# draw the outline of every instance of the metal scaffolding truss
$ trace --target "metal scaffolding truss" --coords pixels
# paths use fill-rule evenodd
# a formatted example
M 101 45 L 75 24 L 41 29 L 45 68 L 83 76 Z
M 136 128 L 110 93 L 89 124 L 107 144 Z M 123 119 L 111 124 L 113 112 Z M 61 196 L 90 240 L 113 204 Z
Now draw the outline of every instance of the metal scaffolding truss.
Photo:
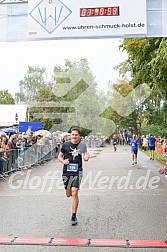
M 27 0 L 0 0 L 0 4 L 8 4 L 21 3 L 26 3 L 29 1 Z

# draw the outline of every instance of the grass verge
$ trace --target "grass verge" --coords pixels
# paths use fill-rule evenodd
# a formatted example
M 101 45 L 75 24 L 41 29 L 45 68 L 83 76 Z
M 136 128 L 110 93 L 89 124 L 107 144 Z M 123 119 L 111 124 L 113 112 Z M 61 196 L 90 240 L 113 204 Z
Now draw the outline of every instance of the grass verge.
M 164 165 L 166 162 L 166 160 L 162 154 L 157 152 L 154 152 L 154 159 L 158 161 Z M 148 156 L 150 156 L 149 151 L 150 150 L 145 151 L 141 149 L 139 150 L 144 153 Z

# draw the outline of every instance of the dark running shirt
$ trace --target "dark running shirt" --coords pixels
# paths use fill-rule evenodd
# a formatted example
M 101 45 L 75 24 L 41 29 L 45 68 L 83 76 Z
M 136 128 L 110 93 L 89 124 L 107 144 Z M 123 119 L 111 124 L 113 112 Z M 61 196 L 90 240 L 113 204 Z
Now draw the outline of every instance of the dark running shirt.
M 64 155 L 64 159 L 68 159 L 70 164 L 78 164 L 78 171 L 76 172 L 71 171 L 67 171 L 67 165 L 64 165 L 63 168 L 63 175 L 67 175 L 69 176 L 74 175 L 78 175 L 79 171 L 82 171 L 82 153 L 88 152 L 87 151 L 87 149 L 86 144 L 85 144 L 82 142 L 76 143 L 78 144 L 74 144 L 70 141 L 66 141 L 62 146 L 61 151 Z
M 154 136 L 150 136 L 149 139 L 149 147 L 155 147 L 156 138 Z

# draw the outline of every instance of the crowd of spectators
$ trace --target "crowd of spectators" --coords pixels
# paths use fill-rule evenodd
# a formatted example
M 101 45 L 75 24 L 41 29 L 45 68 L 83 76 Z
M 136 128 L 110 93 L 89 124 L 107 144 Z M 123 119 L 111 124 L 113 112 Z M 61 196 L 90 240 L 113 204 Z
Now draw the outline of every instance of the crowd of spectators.
M 51 135 L 50 137 L 44 137 L 41 135 L 36 135 L 36 133 L 31 131 L 32 132 L 20 133 L 16 134 L 8 135 L 4 133 L 1 133 L 0 138 L 0 172 L 1 176 L 7 176 L 14 172 L 23 168 L 26 169 L 31 166 L 37 164 L 47 161 L 57 156 L 59 147 L 60 145 L 59 141 L 60 141 L 59 137 L 55 135 Z
M 167 150 L 167 139 L 164 137 L 159 137 L 161 136 L 156 137 L 155 135 L 156 141 L 156 145 L 155 143 L 156 149 L 156 151 L 162 154 L 164 154 Z M 140 147 L 145 151 L 149 150 L 149 135 L 143 135 L 139 138 L 140 140 Z
M 66 133 L 67 134 L 56 134 L 55 132 L 46 137 L 42 135 L 36 134 L 38 133 L 31 131 L 28 127 L 28 130 L 24 133 L 13 133 L 10 135 L 1 132 L 0 139 L 0 178 L 8 176 L 18 170 L 31 168 L 32 166 L 41 164 L 50 160 L 57 157 L 61 146 L 64 142 L 70 140 L 70 134 Z M 82 141 L 86 142 L 87 147 L 103 147 L 107 142 L 108 138 L 101 136 L 96 136 L 91 135 L 84 137 L 82 137 Z
M 117 135 L 116 133 L 117 140 L 117 144 L 123 145 L 128 144 L 130 144 L 130 139 L 132 138 L 133 132 L 129 131 L 123 132 L 125 131 L 119 131 Z M 164 154 L 167 150 L 167 139 L 165 137 L 155 136 L 154 136 L 156 139 L 156 151 L 162 154 Z M 149 140 L 150 134 L 148 135 L 141 135 L 143 136 L 138 135 L 139 143 L 139 147 L 145 151 L 149 150 Z M 111 140 L 112 142 L 112 137 Z
M 30 168 L 34 165 L 43 163 L 57 157 L 62 143 L 66 141 L 70 140 L 70 134 L 59 134 L 53 133 L 46 137 L 42 135 L 37 134 L 29 129 L 24 133 L 14 133 L 10 135 L 1 132 L 0 139 L 0 177 L 8 176 L 18 170 Z M 112 137 L 106 137 L 102 135 L 91 135 L 82 137 L 82 141 L 86 144 L 88 148 L 95 147 L 103 147 L 107 144 L 112 144 Z M 121 145 L 130 144 L 130 140 L 133 132 L 129 131 L 119 131 L 117 135 L 117 144 Z M 167 139 L 158 136 L 156 139 L 156 151 L 157 151 L 163 154 L 167 152 Z M 149 149 L 149 135 L 138 136 L 139 140 L 139 146 L 145 151 Z

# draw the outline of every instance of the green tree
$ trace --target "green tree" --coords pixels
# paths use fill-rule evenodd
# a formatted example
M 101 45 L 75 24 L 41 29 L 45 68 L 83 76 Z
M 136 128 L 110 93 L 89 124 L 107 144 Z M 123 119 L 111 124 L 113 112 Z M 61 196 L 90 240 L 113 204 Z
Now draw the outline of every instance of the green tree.
M 15 101 L 13 97 L 12 98 L 12 94 L 9 93 L 8 90 L 0 90 L 0 104 L 15 104 Z
M 131 74 L 131 79 L 130 83 L 134 88 L 142 83 L 146 83 L 151 89 L 151 93 L 150 98 L 146 99 L 144 103 L 140 109 L 139 116 L 141 123 L 141 127 L 145 127 L 147 125 L 156 124 L 158 121 L 160 125 L 165 125 L 164 112 L 162 108 L 162 104 L 167 98 L 167 88 L 166 84 L 167 78 L 167 67 L 166 63 L 167 55 L 167 38 L 135 38 L 133 39 L 124 39 L 120 47 L 122 50 L 126 50 L 128 55 L 128 59 L 117 66 L 116 65 L 116 69 L 119 69 L 120 76 L 126 76 L 127 72 Z
M 42 88 L 44 88 L 47 84 L 45 80 L 46 74 L 46 69 L 37 67 L 34 68 L 30 66 L 29 65 L 27 73 L 24 78 L 24 79 L 19 82 L 20 92 L 15 94 L 15 99 L 17 104 L 22 103 L 28 103 L 34 101 L 35 101 L 36 96 L 39 94 L 39 90 Z
M 158 50 L 162 40 L 162 38 L 135 38 L 131 39 L 124 39 L 120 47 L 122 50 L 126 50 L 126 51 L 128 55 L 128 59 L 124 62 L 118 65 L 117 68 L 119 68 L 121 74 L 126 74 L 127 70 L 131 75 L 131 83 L 134 87 L 140 84 L 145 83 L 149 84 L 152 87 L 156 84 L 152 72 L 152 61 L 157 55 Z
M 107 108 L 103 114 L 103 116 L 111 120 L 113 120 L 116 125 L 119 125 L 119 129 L 127 128 L 131 127 L 135 128 L 134 129 L 136 133 L 138 130 L 139 117 L 138 115 L 139 113 L 138 108 L 129 115 L 127 116 L 121 116 L 128 108 L 129 104 L 127 100 L 127 105 L 124 100 L 123 105 L 122 103 L 117 95 L 115 95 L 115 93 L 116 91 L 120 93 L 123 97 L 125 97 L 133 90 L 133 86 L 128 83 L 126 79 L 120 79 L 122 80 L 117 80 L 117 82 L 113 84 L 108 84 L 107 98 Z M 117 107 L 117 111 L 112 108 Z M 116 112 L 119 111 L 121 111 L 121 114 Z
M 61 123 L 61 120 L 55 118 L 56 114 L 57 113 L 62 112 L 55 108 L 55 101 L 54 103 L 55 96 L 52 90 L 49 86 L 44 87 L 46 88 L 41 88 L 39 91 L 39 92 L 38 96 L 37 96 L 33 106 L 29 108 L 30 117 L 30 121 L 41 121 L 44 129 L 49 130 L 50 130 L 53 124 L 57 124 Z
M 90 132 L 93 130 L 94 134 L 98 131 L 104 130 L 107 126 L 104 119 L 99 117 L 101 113 L 105 108 L 105 100 L 103 95 L 98 93 L 97 88 L 97 84 L 95 78 L 92 73 L 87 60 L 82 58 L 81 57 L 80 61 L 76 61 L 72 62 L 68 60 L 65 61 L 64 67 L 55 66 L 53 76 L 53 82 L 51 86 L 40 90 L 39 94 L 36 98 L 37 103 L 42 103 L 45 105 L 37 108 L 33 108 L 33 114 L 31 108 L 31 117 L 33 121 L 35 119 L 33 115 L 34 111 L 38 111 L 38 115 L 40 115 L 43 123 L 44 127 L 48 129 L 52 128 L 52 131 L 56 131 L 56 129 L 63 130 L 69 130 L 73 126 L 77 126 L 83 128 L 83 133 Z M 59 116 L 58 114 L 61 114 L 60 118 L 55 120 L 55 118 Z M 55 127 L 52 126 L 56 123 Z
M 163 120 L 164 125 L 166 125 L 167 123 L 167 102 L 166 100 L 163 104 L 162 108 Z
M 150 63 L 151 69 L 151 75 L 154 81 L 163 95 L 164 98 L 167 99 L 167 84 L 166 86 L 167 80 L 167 63 L 166 65 L 167 59 L 167 38 L 162 38 L 158 44 L 159 46 L 156 51 L 155 56 L 156 57 L 153 57 Z

